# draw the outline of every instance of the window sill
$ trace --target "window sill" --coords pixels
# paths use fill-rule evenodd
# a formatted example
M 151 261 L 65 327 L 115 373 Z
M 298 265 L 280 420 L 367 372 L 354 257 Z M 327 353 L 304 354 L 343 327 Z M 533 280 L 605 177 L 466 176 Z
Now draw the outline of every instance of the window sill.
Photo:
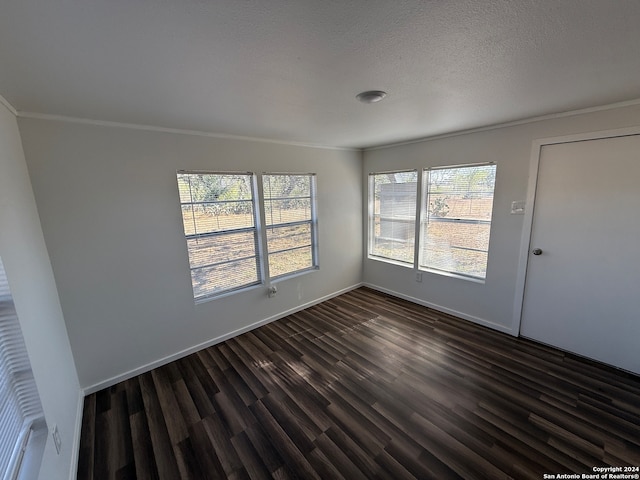
M 207 303 L 214 300 L 238 294 L 242 292 L 246 292 L 258 288 L 264 287 L 264 281 L 256 284 L 252 284 L 247 286 L 223 292 L 216 294 L 216 293 L 202 297 L 194 299 L 196 305 Z
M 196 305 L 204 304 L 214 300 L 253 290 L 257 288 L 262 288 L 266 285 L 272 285 L 280 282 L 286 280 L 308 274 L 319 270 L 319 266 L 316 266 L 289 274 L 287 274 L 274 278 L 269 282 L 262 281 L 261 283 L 255 284 L 224 292 L 218 294 L 214 294 L 198 298 L 194 300 Z
M 485 284 L 487 279 L 478 278 L 450 272 L 443 271 L 435 269 L 423 268 L 419 268 L 418 271 L 423 272 L 434 274 L 447 277 L 452 278 L 468 281 L 479 284 Z
M 313 267 L 287 274 L 272 278 L 270 284 L 275 284 L 280 282 L 286 280 L 301 276 L 318 271 L 320 266 Z
M 385 263 L 387 263 L 403 267 L 412 269 L 414 268 L 412 263 L 401 262 L 401 261 L 386 258 L 372 255 L 368 255 L 368 259 Z

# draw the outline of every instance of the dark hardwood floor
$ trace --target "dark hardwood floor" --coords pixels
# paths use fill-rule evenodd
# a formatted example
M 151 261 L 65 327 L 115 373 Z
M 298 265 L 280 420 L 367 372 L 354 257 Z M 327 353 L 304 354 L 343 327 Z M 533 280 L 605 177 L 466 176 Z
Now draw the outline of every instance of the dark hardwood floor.
M 85 398 L 78 473 L 78 479 L 291 479 L 473 479 L 543 479 L 543 474 L 592 473 L 594 466 L 640 466 L 640 378 L 533 342 L 514 338 L 363 287 L 89 396 Z

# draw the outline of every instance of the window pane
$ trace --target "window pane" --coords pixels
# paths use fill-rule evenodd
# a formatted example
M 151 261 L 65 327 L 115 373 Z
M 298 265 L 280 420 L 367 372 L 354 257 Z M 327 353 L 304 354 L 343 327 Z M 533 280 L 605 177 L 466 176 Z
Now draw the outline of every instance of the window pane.
M 311 198 L 298 198 L 290 200 L 269 200 L 265 199 L 265 222 L 268 226 L 286 223 L 304 221 L 311 221 Z
M 257 241 L 257 232 L 253 231 L 242 232 L 211 236 L 197 237 L 187 239 L 190 264 L 192 268 L 226 262 L 236 259 L 255 256 Z
M 423 217 L 421 236 L 420 267 L 434 269 L 479 278 L 485 278 L 486 274 L 496 169 L 495 165 L 482 165 L 467 167 L 456 167 L 425 171 L 426 183 L 426 193 L 423 207 L 426 213 Z
M 181 202 L 212 202 L 228 200 L 250 200 L 253 198 L 252 189 L 252 175 L 246 174 L 228 174 L 206 173 L 178 173 L 177 176 Z
M 258 234 L 256 224 L 253 189 L 253 174 L 178 173 L 177 177 L 184 228 L 192 273 L 192 282 L 195 299 L 257 283 L 261 280 L 258 252 Z
M 371 256 L 394 260 L 406 263 L 413 264 L 414 258 L 417 182 L 417 170 L 408 172 L 396 172 L 371 175 L 370 183 L 369 200 L 372 205 L 373 216 L 370 220 L 370 248 L 369 252 Z
M 186 203 L 191 202 L 191 189 L 189 176 L 185 174 L 177 174 L 180 203 Z
M 263 186 L 265 199 L 273 198 L 294 197 L 307 197 L 311 196 L 311 174 L 263 174 Z
M 269 254 L 269 263 L 270 273 L 272 277 L 278 277 L 283 275 L 292 273 L 310 268 L 313 266 L 313 261 L 312 248 L 309 246 L 279 253 Z
M 191 273 L 195 299 L 200 298 L 250 285 L 259 283 L 257 258 L 249 258 L 207 267 L 192 269 Z
M 263 185 L 268 257 L 269 261 L 269 274 L 273 278 L 316 267 L 314 252 L 315 242 L 314 193 L 313 174 L 264 174 L 263 179 Z
M 249 201 L 241 202 L 212 203 L 202 204 L 183 205 L 183 219 L 185 227 L 185 233 L 190 234 L 201 234 L 232 230 L 242 228 L 253 227 L 254 223 L 253 204 Z
M 312 242 L 311 231 L 311 226 L 308 224 L 299 224 L 299 225 L 276 227 L 271 227 L 267 229 L 267 239 L 269 252 L 277 252 L 291 249 L 303 246 L 311 246 Z
M 428 266 L 432 268 L 449 272 L 455 272 L 471 276 L 484 278 L 487 259 L 490 225 L 486 224 L 469 225 L 430 221 L 423 226 L 424 230 L 423 235 L 424 240 L 423 245 L 421 266 Z

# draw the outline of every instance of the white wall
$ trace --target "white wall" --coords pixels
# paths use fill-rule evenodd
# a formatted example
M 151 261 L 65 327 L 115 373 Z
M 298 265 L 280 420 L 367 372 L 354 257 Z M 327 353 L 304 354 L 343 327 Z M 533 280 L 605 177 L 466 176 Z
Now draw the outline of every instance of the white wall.
M 411 269 L 365 258 L 363 269 L 363 279 L 366 284 L 460 316 L 514 335 L 518 334 L 517 323 L 514 318 L 514 303 L 516 299 L 516 283 L 524 216 L 510 214 L 511 202 L 526 200 L 531 147 L 534 139 L 640 125 L 640 105 L 545 120 L 404 145 L 365 151 L 363 163 L 363 216 L 367 216 L 367 176 L 370 172 L 494 161 L 498 165 L 486 284 L 424 272 L 422 283 L 416 283 L 415 272 Z M 363 227 L 366 245 L 366 223 Z
M 91 125 L 21 117 L 19 123 L 29 169 L 81 384 L 94 390 L 179 353 L 224 337 L 263 320 L 267 320 L 361 283 L 362 253 L 361 153 L 357 151 L 321 149 L 269 143 Z M 277 297 L 268 299 L 265 286 L 194 305 L 176 181 L 177 169 L 232 171 L 317 172 L 320 263 L 320 270 L 279 282 Z
M 61 454 L 57 455 L 50 434 L 48 437 L 39 478 L 51 480 L 75 477 L 76 459 L 78 445 L 74 443 L 77 439 L 81 409 L 80 389 L 50 262 L 28 174 L 19 132 L 15 116 L 0 104 L 0 252 L 6 271 L 29 356 L 49 429 L 57 423 L 63 444 Z

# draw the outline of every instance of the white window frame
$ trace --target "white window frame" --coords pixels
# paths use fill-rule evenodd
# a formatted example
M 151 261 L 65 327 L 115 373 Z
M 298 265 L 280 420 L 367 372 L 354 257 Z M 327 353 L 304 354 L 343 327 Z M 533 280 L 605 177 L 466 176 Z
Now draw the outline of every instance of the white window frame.
M 319 268 L 318 256 L 317 225 L 316 188 L 316 173 L 265 172 L 260 175 L 259 184 L 259 200 L 261 207 L 264 234 L 262 235 L 263 241 L 263 251 L 266 252 L 264 265 L 266 273 L 266 277 L 272 282 L 314 270 Z M 273 197 L 265 195 L 265 177 L 276 176 L 309 177 L 309 195 L 305 196 L 295 197 L 296 199 L 309 199 L 310 207 L 310 215 L 309 219 L 293 221 L 294 222 L 269 222 L 269 216 L 266 212 L 268 202 L 290 199 L 294 197 Z M 268 231 L 284 227 L 294 227 L 300 225 L 308 225 L 310 230 L 310 234 L 311 264 L 307 267 L 295 270 L 278 275 L 271 274 L 270 256 L 288 251 L 295 251 L 301 247 L 295 247 L 288 249 L 273 251 L 269 250 Z
M 415 230 L 418 198 L 420 198 L 420 188 L 419 173 L 417 169 L 406 169 L 381 172 L 375 172 L 369 173 L 368 190 L 368 258 L 379 261 L 396 264 L 396 265 L 413 268 L 415 264 L 415 254 L 418 244 L 416 241 Z M 409 216 L 405 219 L 407 236 L 413 237 L 413 253 L 410 260 L 405 261 L 401 259 L 383 255 L 376 253 L 376 242 L 380 237 L 376 236 L 376 217 L 382 217 L 381 213 L 376 214 L 375 209 L 375 198 L 376 176 L 415 173 L 416 178 L 415 202 L 413 215 Z M 406 185 L 411 182 L 405 182 Z
M 489 236 L 487 240 L 487 250 L 476 250 L 485 253 L 487 259 L 483 267 L 483 275 L 474 275 L 459 271 L 447 269 L 441 269 L 434 266 L 425 265 L 423 246 L 428 242 L 425 225 L 430 221 L 429 213 L 430 195 L 431 188 L 430 179 L 430 173 L 437 170 L 452 170 L 477 167 L 491 166 L 496 170 L 497 168 L 495 162 L 485 162 L 483 163 L 430 167 L 422 170 L 422 194 L 419 208 L 420 212 L 419 233 L 419 239 L 417 249 L 417 261 L 416 265 L 418 270 L 448 276 L 454 277 L 485 284 L 488 265 L 488 258 L 490 242 L 492 219 L 493 221 L 493 205 L 495 198 L 495 182 L 491 196 L 492 212 L 491 216 L 488 220 L 480 219 L 467 219 L 452 217 L 438 217 L 438 222 L 449 222 L 453 224 L 468 224 L 487 225 L 489 229 Z
M 223 230 L 216 232 L 198 233 L 188 234 L 185 230 L 185 239 L 189 250 L 189 240 L 197 240 L 201 238 L 225 237 L 240 233 L 252 233 L 254 238 L 254 246 L 253 255 L 245 256 L 205 265 L 193 266 L 190 261 L 190 271 L 193 275 L 194 271 L 239 261 L 255 259 L 256 265 L 256 280 L 234 286 L 229 288 L 217 289 L 198 295 L 192 278 L 192 285 L 195 302 L 200 302 L 241 290 L 264 283 L 264 267 L 262 263 L 262 242 L 261 235 L 256 175 L 251 172 L 232 172 L 210 171 L 179 170 L 176 176 L 185 175 L 237 176 L 247 176 L 251 187 L 251 199 L 247 200 L 251 202 L 253 216 L 253 226 Z M 210 201 L 202 202 L 193 200 L 193 196 L 190 192 L 191 202 L 183 202 L 179 195 L 182 217 L 184 222 L 183 208 L 190 205 L 193 213 L 194 205 L 205 204 L 217 205 L 236 201 Z

